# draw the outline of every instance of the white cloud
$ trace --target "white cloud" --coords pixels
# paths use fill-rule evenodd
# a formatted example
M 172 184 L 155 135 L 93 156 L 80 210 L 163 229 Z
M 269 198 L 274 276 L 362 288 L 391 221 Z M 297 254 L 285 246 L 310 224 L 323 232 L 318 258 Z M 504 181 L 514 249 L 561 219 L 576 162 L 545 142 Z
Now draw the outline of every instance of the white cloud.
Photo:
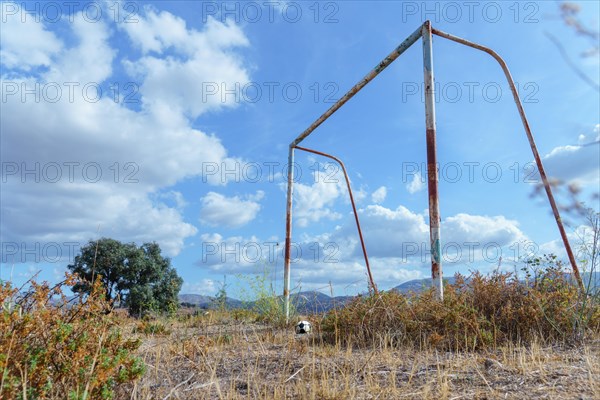
M 295 241 L 292 247 L 292 285 L 298 290 L 321 290 L 329 295 L 330 285 L 336 295 L 349 294 L 353 295 L 359 292 L 366 292 L 368 287 L 366 269 L 362 256 L 357 258 L 346 258 L 344 252 L 344 244 L 332 242 L 328 235 L 314 237 L 305 237 L 299 241 Z M 195 264 L 223 274 L 248 274 L 263 273 L 266 265 L 274 285 L 281 287 L 283 256 L 283 246 L 278 246 L 275 238 L 262 240 L 254 236 L 250 237 L 233 236 L 225 238 L 217 233 L 201 235 L 202 247 L 202 257 Z M 383 258 L 371 257 L 371 266 L 377 284 L 382 288 L 389 288 L 408 280 L 422 277 L 422 271 L 406 265 L 397 258 Z
M 335 295 L 352 295 L 367 292 L 369 282 L 366 268 L 363 258 L 358 259 L 328 263 L 321 261 L 316 263 L 312 260 L 303 260 L 292 264 L 292 286 L 302 285 L 300 290 L 319 290 L 329 295 L 332 288 Z M 370 257 L 370 263 L 374 281 L 380 289 L 389 289 L 406 281 L 423 277 L 423 271 L 412 267 L 408 267 L 397 260 L 389 258 L 382 258 Z
M 401 205 L 394 210 L 377 205 L 371 205 L 360 211 L 362 227 L 374 279 L 379 288 L 390 288 L 409 280 L 429 276 L 430 260 L 429 229 L 425 214 L 414 213 Z M 301 283 L 302 290 L 321 290 L 327 292 L 330 281 L 337 294 L 353 294 L 367 290 L 367 272 L 353 219 L 349 216 L 341 227 L 336 228 L 333 232 L 312 236 L 305 235 L 293 238 L 292 255 L 292 273 L 293 287 Z M 443 220 L 442 227 L 443 264 L 454 267 L 476 262 L 477 268 L 483 270 L 490 265 L 496 266 L 500 254 L 507 263 L 514 253 L 514 246 L 529 239 L 518 229 L 518 223 L 501 216 L 481 216 L 465 214 L 458 214 Z M 255 237 L 248 238 L 237 236 L 225 238 L 218 234 L 205 234 L 201 236 L 203 243 L 203 260 L 197 264 L 222 273 L 247 273 L 256 272 L 256 265 L 265 261 L 279 269 L 283 264 L 283 246 L 276 246 L 275 241 L 263 241 Z
M 416 172 L 413 176 L 413 177 L 412 181 L 407 184 L 406 187 L 409 193 L 412 194 L 419 192 L 425 187 L 422 176 L 419 172 Z
M 258 190 L 255 195 L 246 196 L 246 200 L 237 196 L 231 197 L 227 197 L 221 194 L 214 192 L 210 192 L 201 199 L 200 221 L 211 226 L 221 226 L 235 228 L 245 225 L 255 219 L 261 207 L 259 202 L 264 196 L 264 192 Z
M 164 193 L 160 193 L 158 197 L 161 199 L 166 200 L 173 202 L 176 209 L 180 211 L 182 211 L 188 204 L 183 195 L 180 191 L 169 191 Z
M 317 222 L 323 219 L 336 220 L 342 218 L 341 214 L 336 212 L 331 209 L 337 199 L 347 192 L 342 174 L 339 170 L 333 175 L 318 170 L 313 172 L 313 183 L 309 185 L 297 182 L 294 186 L 294 215 L 295 221 L 299 226 L 303 227 L 307 226 L 309 222 Z
M 220 283 L 208 278 L 204 278 L 199 281 L 194 283 L 184 282 L 181 290 L 181 294 L 197 294 L 207 296 L 213 296 L 217 293 Z
M 62 42 L 57 38 L 55 34 L 49 31 L 42 25 L 35 22 L 35 17 L 21 8 L 21 4 L 10 2 L 1 2 L 0 7 L 0 29 L 2 33 L 0 37 L 0 59 L 2 64 L 8 68 L 18 68 L 27 71 L 32 67 L 43 66 L 50 66 L 53 58 L 60 52 L 63 46 Z
M 185 238 L 196 234 L 197 230 L 193 225 L 185 222 L 179 211 L 159 203 L 153 203 L 143 191 L 140 193 L 120 191 L 117 184 L 70 184 L 62 184 L 56 188 L 48 184 L 40 183 L 36 185 L 28 184 L 23 187 L 13 184 L 2 188 L 8 193 L 3 195 L 3 204 L 6 208 L 2 216 L 2 233 L 4 240 L 19 242 L 23 240 L 44 243 L 78 242 L 80 246 L 86 244 L 88 240 L 99 236 L 106 236 L 125 241 L 146 242 L 157 241 L 167 255 L 177 255 L 182 248 Z M 45 196 L 38 196 L 41 191 Z
M 581 264 L 581 260 L 589 260 L 589 254 L 592 248 L 593 238 L 593 229 L 588 225 L 579 225 L 572 232 L 567 232 L 567 236 L 573 252 L 578 263 Z M 567 263 L 567 268 L 570 268 L 567 253 L 562 239 L 558 238 L 557 239 L 537 245 L 532 246 L 530 250 L 534 250 L 531 255 L 539 256 L 545 254 L 554 254 L 561 260 Z M 584 265 L 579 265 L 580 270 Z
M 221 23 L 209 17 L 202 31 L 187 28 L 184 20 L 167 12 L 158 13 L 148 5 L 145 9 L 145 17 L 139 15 L 139 23 L 121 25 L 133 43 L 141 48 L 143 55 L 140 59 L 124 61 L 124 65 L 131 76 L 144 80 L 139 92 L 149 100 L 144 105 L 153 109 L 169 109 L 184 113 L 191 117 L 196 117 L 206 112 L 239 105 L 242 101 L 239 95 L 229 93 L 237 88 L 237 94 L 250 79 L 240 59 L 231 51 L 235 48 L 249 46 L 249 41 L 238 26 L 229 22 Z M 162 55 L 166 50 L 171 50 L 174 54 Z
M 599 154 L 600 140 L 600 125 L 596 125 L 594 131 L 588 135 L 580 135 L 578 139 L 581 145 L 570 145 L 560 146 L 555 148 L 543 157 L 543 161 L 546 172 L 549 178 L 553 178 L 570 183 L 575 183 L 580 185 L 589 186 L 596 190 L 600 179 L 600 158 Z M 534 178 L 538 180 L 540 179 L 536 169 Z
M 384 202 L 387 195 L 387 190 L 385 186 L 382 186 L 372 193 L 371 198 L 373 202 L 378 204 Z
M 71 22 L 63 20 L 55 25 L 63 28 L 60 38 L 49 32 L 43 22 L 29 17 L 24 25 L 18 20 L 16 31 L 20 36 L 13 35 L 13 18 L 2 27 L 2 79 L 20 90 L 41 88 L 54 83 L 62 88 L 62 95 L 50 101 L 41 89 L 39 102 L 31 94 L 22 102 L 20 93 L 4 96 L 0 124 L 2 135 L 1 159 L 17 169 L 10 174 L 3 174 L 0 234 L 4 241 L 16 242 L 49 241 L 75 241 L 81 243 L 101 235 L 128 241 L 157 241 L 168 255 L 175 256 L 180 252 L 186 239 L 196 234 L 197 229 L 182 216 L 183 200 L 177 193 L 165 194 L 163 190 L 185 179 L 201 176 L 204 163 L 220 165 L 235 162 L 217 137 L 194 128 L 179 106 L 173 107 L 167 102 L 180 95 L 179 105 L 187 101 L 186 96 L 197 97 L 196 87 L 185 82 L 170 82 L 167 95 L 148 89 L 156 75 L 152 70 L 140 76 L 140 107 L 129 107 L 121 101 L 115 102 L 108 90 L 97 102 L 83 96 L 82 88 L 86 83 L 107 84 L 114 78 L 112 67 L 118 54 L 109 41 L 115 32 L 106 21 L 88 22 L 76 15 Z M 166 24 L 154 26 L 152 32 L 173 50 L 205 65 L 192 76 L 200 81 L 219 79 L 222 73 L 234 79 L 247 76 L 233 47 L 245 41 L 238 36 L 243 34 L 238 27 L 213 21 L 200 32 L 185 29 L 187 41 L 179 42 Z M 48 67 L 31 73 L 22 71 L 37 64 Z M 206 176 L 210 184 L 223 184 L 219 176 Z M 149 59 L 129 60 L 130 65 L 144 65 Z M 60 177 L 54 184 L 47 178 L 55 176 L 56 166 Z M 69 94 L 68 82 L 75 82 L 73 96 Z M 154 60 L 164 66 L 170 62 L 167 58 Z M 191 75 L 182 72 L 181 79 L 191 79 Z M 202 39 L 193 43 L 193 52 L 189 48 L 193 39 Z M 211 108 L 216 110 L 224 106 L 220 103 Z M 25 170 L 37 171 L 26 176 Z M 71 34 L 75 41 L 64 39 Z
M 273 263 L 281 259 L 282 253 L 282 246 L 277 246 L 277 242 L 269 240 L 265 241 L 261 240 L 254 236 L 249 237 L 235 236 L 225 238 L 216 232 L 211 234 L 203 234 L 200 236 L 201 246 L 201 259 L 195 263 L 201 267 L 206 267 L 214 271 L 222 273 L 253 273 L 260 272 L 258 267 L 264 263 Z
M 156 10 L 153 6 L 146 5 L 143 12 L 144 17 L 139 18 L 138 23 L 125 24 L 121 26 L 126 32 L 134 44 L 140 48 L 143 54 L 151 52 L 162 53 L 168 49 L 173 49 L 179 54 L 191 56 L 198 53 L 206 54 L 213 49 L 220 49 L 229 47 L 249 45 L 249 41 L 239 27 L 228 20 L 221 23 L 209 15 L 205 24 L 205 30 L 201 32 L 187 28 L 186 23 L 183 19 L 168 12 Z
M 355 198 L 356 203 L 362 203 L 368 196 L 368 192 L 361 187 L 358 191 L 353 191 L 354 195 L 354 200 Z
M 378 205 L 370 205 L 359 211 L 361 225 L 368 253 L 376 257 L 400 257 L 406 249 L 405 242 L 420 243 L 428 242 L 428 228 L 423 215 L 413 213 L 405 207 L 399 206 L 394 210 Z M 344 227 L 333 235 L 336 242 L 340 240 L 340 235 L 356 237 L 356 228 L 350 219 Z M 354 248 L 354 255 L 359 255 L 361 251 L 359 245 Z
M 414 266 L 429 262 L 430 247 L 429 226 L 425 214 L 414 213 L 401 205 L 394 210 L 377 205 L 371 205 L 359 211 L 363 234 L 369 256 L 377 258 L 396 258 Z M 444 219 L 441 227 L 442 249 L 444 261 L 456 263 L 489 260 L 495 257 L 494 251 L 505 249 L 515 243 L 527 240 L 526 235 L 519 229 L 517 221 L 509 220 L 502 216 L 480 216 L 461 213 Z M 330 235 L 329 240 L 339 245 L 345 260 L 349 258 L 362 257 L 362 251 L 358 242 L 354 221 L 348 218 L 342 227 Z
M 59 53 L 51 65 L 49 70 L 44 76 L 45 82 L 55 82 L 61 84 L 65 82 L 74 82 L 79 84 L 81 88 L 88 84 L 100 84 L 110 77 L 112 73 L 112 64 L 116 53 L 107 42 L 110 36 L 110 28 L 102 21 L 91 23 L 85 20 L 81 14 L 76 14 L 70 24 L 73 33 L 76 37 L 76 45 L 71 47 L 63 47 L 63 51 Z
M 526 239 L 525 235 L 518 227 L 519 223 L 514 220 L 509 220 L 502 216 L 496 216 L 490 217 L 461 213 L 447 218 L 442 222 L 442 234 L 446 241 L 451 241 L 459 243 L 478 243 L 478 245 L 483 245 L 493 243 L 502 246 L 508 245 Z

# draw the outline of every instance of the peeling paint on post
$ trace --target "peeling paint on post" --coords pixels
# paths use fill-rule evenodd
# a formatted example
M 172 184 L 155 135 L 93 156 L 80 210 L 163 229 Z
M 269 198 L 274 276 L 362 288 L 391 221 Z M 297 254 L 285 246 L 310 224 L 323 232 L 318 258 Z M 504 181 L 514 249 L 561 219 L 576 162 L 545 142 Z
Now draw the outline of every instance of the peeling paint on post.
M 432 275 L 432 284 L 436 291 L 438 299 L 443 300 L 443 276 L 441 258 L 440 229 L 439 197 L 438 192 L 438 182 L 439 182 L 437 165 L 436 132 L 434 92 L 433 54 L 432 49 L 432 34 L 430 21 L 426 21 L 422 27 L 425 94 L 426 133 L 427 155 L 427 168 L 429 203 L 430 231 L 431 261 Z
M 579 287 L 582 292 L 585 290 L 581 276 L 560 215 L 559 210 L 555 201 L 550 184 L 547 178 L 543 164 L 536 145 L 524 110 L 518 94 L 516 86 L 505 61 L 496 52 L 489 48 L 441 31 L 431 28 L 431 32 L 436 35 L 458 43 L 484 52 L 492 56 L 500 65 L 504 73 L 509 85 L 525 131 L 539 172 L 554 216 L 574 274 Z
M 289 321 L 290 259 L 291 233 L 292 225 L 293 164 L 294 154 L 294 147 L 299 144 L 327 119 L 384 70 L 422 36 L 422 28 L 419 27 L 387 56 L 372 70 L 360 81 L 355 85 L 341 98 L 316 120 L 290 144 L 288 162 L 289 163 L 288 172 L 287 204 L 286 217 L 286 237 L 285 250 L 284 273 L 284 304 L 286 320 Z
M 429 197 L 430 231 L 432 274 L 432 283 L 436 289 L 439 299 L 443 299 L 443 280 L 440 234 L 440 222 L 438 184 L 439 180 L 437 166 L 433 63 L 432 46 L 432 33 L 461 44 L 486 52 L 496 59 L 502 68 L 509 84 L 537 165 L 553 212 L 575 276 L 581 289 L 585 289 L 570 245 L 549 183 L 530 128 L 513 80 L 506 64 L 500 56 L 489 48 L 446 33 L 432 28 L 430 21 L 426 22 L 414 32 L 350 90 L 315 121 L 290 144 L 289 153 L 286 227 L 284 291 L 286 320 L 289 316 L 290 256 L 292 217 L 293 171 L 294 148 L 388 66 L 421 37 L 423 42 L 425 97 L 428 187 Z
M 289 314 L 290 306 L 289 308 L 290 296 L 290 280 L 291 244 L 292 222 L 292 201 L 293 193 L 294 171 L 294 147 L 290 145 L 288 159 L 288 181 L 287 194 L 286 217 L 285 257 L 284 264 L 284 311 L 287 324 L 289 321 Z

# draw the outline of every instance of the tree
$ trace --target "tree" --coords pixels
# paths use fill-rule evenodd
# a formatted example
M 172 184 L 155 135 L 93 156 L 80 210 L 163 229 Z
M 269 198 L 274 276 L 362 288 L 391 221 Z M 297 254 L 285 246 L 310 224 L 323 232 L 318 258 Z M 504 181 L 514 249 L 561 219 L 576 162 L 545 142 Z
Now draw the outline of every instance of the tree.
M 162 256 L 160 246 L 155 243 L 145 243 L 138 248 L 133 242 L 125 244 L 111 238 L 101 238 L 97 242 L 91 241 L 81 249 L 80 254 L 76 256 L 73 264 L 68 265 L 69 270 L 81 277 L 83 281 L 73 287 L 73 292 L 90 294 L 93 279 L 100 279 L 105 289 L 105 297 L 113 305 L 124 305 L 131 315 L 138 317 L 143 316 L 150 312 L 161 312 L 172 313 L 178 308 L 178 294 L 181 288 L 182 282 L 175 269 L 171 267 L 170 259 Z

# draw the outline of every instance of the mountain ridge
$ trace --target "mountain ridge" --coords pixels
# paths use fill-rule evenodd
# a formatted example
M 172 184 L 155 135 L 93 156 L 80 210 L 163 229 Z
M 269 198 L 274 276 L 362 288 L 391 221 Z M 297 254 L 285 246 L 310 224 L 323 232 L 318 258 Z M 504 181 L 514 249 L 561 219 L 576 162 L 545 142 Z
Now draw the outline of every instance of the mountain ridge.
M 304 292 L 295 293 L 290 296 L 292 303 L 298 312 L 304 314 L 316 314 L 326 312 L 337 307 L 342 307 L 357 296 L 330 296 L 324 293 L 317 291 L 302 291 Z M 179 294 L 179 301 L 181 305 L 189 307 L 197 307 L 203 309 L 210 309 L 215 307 L 215 297 L 196 294 Z M 424 278 L 407 281 L 388 290 L 392 291 L 396 291 L 403 294 L 414 293 L 419 293 L 430 288 L 432 279 L 430 278 Z M 227 297 L 226 304 L 228 308 L 253 308 L 257 301 L 243 301 L 233 298 Z M 589 282 L 592 288 L 596 288 L 600 287 L 600 272 L 594 272 L 594 274 L 586 273 L 581 275 L 585 285 Z M 456 278 L 452 276 L 443 280 L 451 284 L 456 283 Z M 282 295 L 277 297 L 281 299 Z

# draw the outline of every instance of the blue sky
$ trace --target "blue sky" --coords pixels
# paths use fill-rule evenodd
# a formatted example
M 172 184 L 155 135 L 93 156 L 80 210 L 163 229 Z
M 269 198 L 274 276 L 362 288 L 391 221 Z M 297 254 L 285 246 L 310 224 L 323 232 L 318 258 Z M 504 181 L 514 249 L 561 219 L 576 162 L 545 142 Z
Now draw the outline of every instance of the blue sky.
M 243 276 L 267 270 L 277 288 L 281 287 L 285 214 L 285 168 L 289 143 L 428 18 L 433 27 L 495 49 L 506 61 L 515 80 L 548 174 L 566 184 L 576 183 L 581 190 L 578 199 L 598 211 L 600 151 L 598 147 L 600 96 L 597 87 L 581 78 L 575 70 L 599 84 L 598 38 L 578 31 L 561 19 L 561 2 L 330 2 L 226 2 L 173 1 L 165 2 L 58 2 L 2 2 L 1 47 L 2 264 L 2 278 L 21 283 L 38 271 L 41 279 L 59 281 L 77 248 L 101 236 L 139 243 L 157 241 L 185 281 L 182 293 L 214 294 L 225 275 L 237 295 L 245 286 Z M 502 71 L 490 56 L 434 36 L 434 58 L 444 273 L 493 270 L 499 264 L 508 271 L 521 266 L 524 256 L 552 252 L 565 256 L 545 197 L 532 197 L 537 176 L 526 137 Z M 333 154 L 344 160 L 350 175 L 376 283 L 383 289 L 430 275 L 425 150 L 422 47 L 419 41 L 303 142 L 303 146 Z M 329 160 L 296 152 L 299 176 L 294 197 L 294 258 L 291 285 L 297 290 L 319 289 L 341 295 L 366 291 L 366 273 L 342 174 Z M 574 17 L 587 31 L 598 32 L 599 3 L 580 1 Z M 576 248 L 585 230 L 582 220 L 567 215 L 569 236 Z M 573 66 L 561 55 L 561 46 Z

